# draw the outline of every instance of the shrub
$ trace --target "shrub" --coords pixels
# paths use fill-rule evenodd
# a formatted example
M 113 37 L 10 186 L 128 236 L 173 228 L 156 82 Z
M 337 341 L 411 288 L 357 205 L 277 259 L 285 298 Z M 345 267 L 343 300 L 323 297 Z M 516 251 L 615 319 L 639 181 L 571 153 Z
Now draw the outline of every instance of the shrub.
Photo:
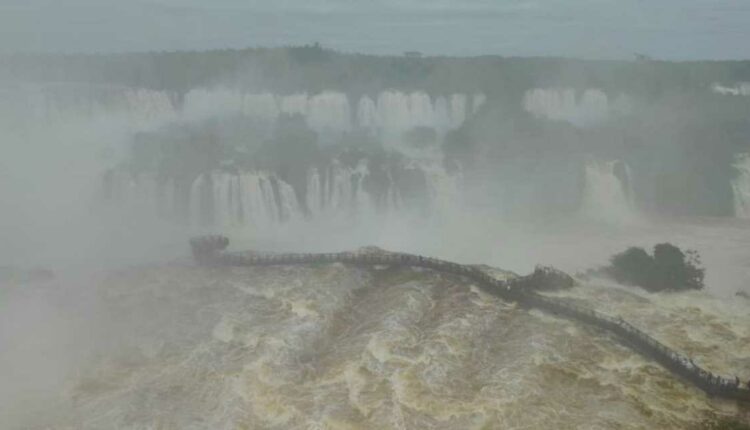
M 652 257 L 643 248 L 633 247 L 613 256 L 610 261 L 610 265 L 604 268 L 603 272 L 618 282 L 629 285 L 635 285 L 651 291 L 673 291 L 695 289 L 703 289 L 705 270 L 700 267 L 700 258 L 697 252 L 693 250 L 688 250 L 684 252 L 669 242 L 655 245 Z
M 655 260 L 642 248 L 632 247 L 621 253 L 614 255 L 610 261 L 610 266 L 605 270 L 609 275 L 617 281 L 624 284 L 637 285 L 649 289 L 654 278 L 655 268 Z

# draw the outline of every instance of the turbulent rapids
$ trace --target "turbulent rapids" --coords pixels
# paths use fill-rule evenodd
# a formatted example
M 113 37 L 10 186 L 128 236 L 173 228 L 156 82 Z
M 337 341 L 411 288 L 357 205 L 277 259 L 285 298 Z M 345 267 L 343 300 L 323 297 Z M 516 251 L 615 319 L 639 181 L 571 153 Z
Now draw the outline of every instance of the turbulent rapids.
M 502 280 L 481 269 L 438 259 L 403 253 L 381 252 L 350 252 L 315 254 L 296 254 L 292 253 L 267 255 L 255 254 L 221 253 L 229 244 L 229 239 L 221 236 L 206 236 L 192 239 L 190 243 L 195 259 L 200 263 L 213 265 L 241 266 L 328 263 L 338 262 L 363 265 L 403 265 L 420 267 L 465 277 L 475 282 L 486 291 L 505 300 L 517 302 L 526 307 L 533 307 L 595 326 L 613 334 L 627 346 L 646 357 L 656 361 L 710 395 L 750 402 L 750 386 L 743 387 L 739 378 L 725 378 L 703 369 L 695 364 L 693 360 L 671 349 L 620 318 L 606 315 L 599 312 L 535 293 L 533 289 L 550 289 L 570 287 L 575 281 L 564 273 L 548 267 L 539 267 L 529 276 Z

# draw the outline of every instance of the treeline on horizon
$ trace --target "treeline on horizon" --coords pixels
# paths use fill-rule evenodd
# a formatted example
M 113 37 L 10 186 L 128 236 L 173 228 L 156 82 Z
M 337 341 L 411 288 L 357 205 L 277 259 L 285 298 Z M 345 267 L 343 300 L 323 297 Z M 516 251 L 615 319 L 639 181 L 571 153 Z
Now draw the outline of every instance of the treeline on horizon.
M 716 82 L 750 81 L 750 61 L 720 61 L 676 62 L 648 60 L 626 61 L 583 60 L 566 58 L 481 56 L 477 57 L 447 57 L 381 56 L 341 53 L 315 45 L 279 48 L 258 48 L 192 51 L 98 54 L 16 54 L 0 57 L 0 81 L 81 82 L 165 90 L 180 95 L 194 88 L 221 84 L 244 89 L 285 93 L 297 91 L 317 92 L 327 90 L 339 90 L 353 95 L 377 92 L 385 88 L 426 91 L 433 94 L 482 92 L 490 96 L 515 96 L 530 87 L 562 86 L 581 89 L 594 87 L 609 92 L 624 92 L 641 97 L 658 98 L 670 93 L 683 93 L 702 90 Z

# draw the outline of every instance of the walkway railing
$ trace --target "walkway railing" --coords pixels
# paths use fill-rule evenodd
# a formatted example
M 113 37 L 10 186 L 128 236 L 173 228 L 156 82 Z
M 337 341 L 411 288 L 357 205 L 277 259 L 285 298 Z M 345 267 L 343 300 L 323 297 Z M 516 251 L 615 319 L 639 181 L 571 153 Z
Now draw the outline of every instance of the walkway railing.
M 533 275 L 506 281 L 498 279 L 479 268 L 438 259 L 411 254 L 380 251 L 376 252 L 361 251 L 351 252 L 306 254 L 301 253 L 267 254 L 252 253 L 248 254 L 223 252 L 229 242 L 227 238 L 220 236 L 206 236 L 192 239 L 190 243 L 195 258 L 200 264 L 231 266 L 254 266 L 329 263 L 338 262 L 357 265 L 396 265 L 421 267 L 470 279 L 484 290 L 505 300 L 536 308 L 591 325 L 615 335 L 622 343 L 636 352 L 661 364 L 667 369 L 683 378 L 710 395 L 723 398 L 750 401 L 750 388 L 743 386 L 738 378 L 725 378 L 711 373 L 694 364 L 691 359 L 673 350 L 620 318 L 609 316 L 600 312 L 560 299 L 543 296 L 528 288 Z

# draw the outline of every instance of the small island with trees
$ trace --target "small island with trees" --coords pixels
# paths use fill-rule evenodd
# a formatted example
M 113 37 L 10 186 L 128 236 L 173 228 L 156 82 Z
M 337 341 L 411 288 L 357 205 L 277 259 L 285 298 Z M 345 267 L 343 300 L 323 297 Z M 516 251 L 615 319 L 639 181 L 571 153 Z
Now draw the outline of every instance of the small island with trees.
M 608 266 L 588 271 L 587 275 L 608 277 L 621 284 L 640 287 L 651 292 L 698 290 L 703 289 L 704 285 L 705 269 L 701 267 L 700 255 L 694 250 L 687 250 L 683 252 L 679 247 L 669 243 L 662 243 L 654 246 L 652 255 L 641 247 L 631 247 L 624 251 L 613 256 Z

